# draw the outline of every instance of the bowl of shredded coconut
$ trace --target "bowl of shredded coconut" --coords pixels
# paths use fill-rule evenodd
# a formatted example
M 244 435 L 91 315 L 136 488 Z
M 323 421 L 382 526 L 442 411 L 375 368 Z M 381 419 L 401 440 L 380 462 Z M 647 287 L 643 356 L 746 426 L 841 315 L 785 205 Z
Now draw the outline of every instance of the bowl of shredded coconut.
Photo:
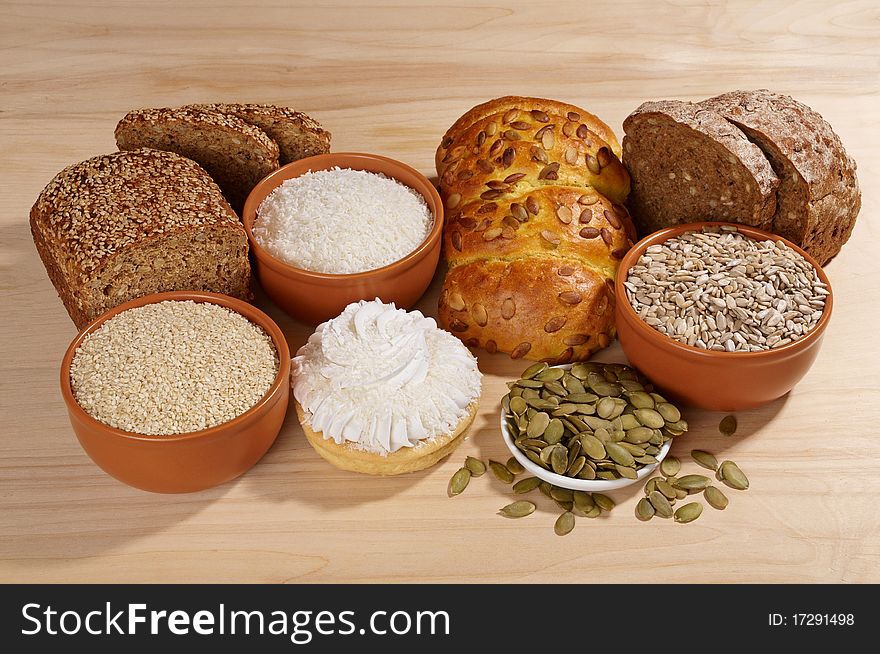
M 332 153 L 299 160 L 278 169 L 259 182 L 247 199 L 242 218 L 254 255 L 256 272 L 268 296 L 293 317 L 316 325 L 334 316 L 352 302 L 377 298 L 410 309 L 428 288 L 439 261 L 443 215 L 442 203 L 435 188 L 425 176 L 403 163 L 377 155 L 357 153 Z

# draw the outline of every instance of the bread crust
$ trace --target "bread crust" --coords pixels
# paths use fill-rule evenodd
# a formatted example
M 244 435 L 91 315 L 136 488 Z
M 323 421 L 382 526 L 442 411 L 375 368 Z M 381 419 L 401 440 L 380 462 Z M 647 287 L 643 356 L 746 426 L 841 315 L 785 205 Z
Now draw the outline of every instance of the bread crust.
M 557 364 L 586 359 L 598 350 L 606 347 L 615 336 L 613 280 L 585 265 L 581 259 L 532 256 L 510 260 L 483 259 L 451 268 L 447 275 L 438 305 L 438 320 L 442 326 L 460 338 L 470 347 L 480 347 L 490 352 L 506 352 L 514 359 L 525 358 Z
M 265 104 L 225 103 L 187 105 L 185 108 L 192 108 L 203 111 L 211 111 L 238 118 L 260 129 L 279 146 L 279 163 L 283 165 L 307 157 L 326 153 L 330 151 L 331 133 L 322 127 L 320 123 L 306 114 L 287 107 Z
M 93 158 L 65 168 L 43 190 L 30 212 L 30 225 L 35 245 L 48 274 L 74 323 L 81 328 L 99 314 L 115 305 L 143 294 L 136 279 L 130 279 L 130 291 L 111 300 L 100 293 L 99 282 L 113 276 L 112 264 L 137 249 L 155 246 L 178 234 L 193 234 L 193 238 L 206 238 L 215 232 L 238 244 L 231 277 L 202 289 L 186 288 L 161 290 L 213 290 L 249 300 L 250 267 L 247 256 L 247 237 L 238 219 L 214 182 L 195 162 L 172 153 L 146 149 L 113 153 Z
M 337 468 L 365 474 L 388 476 L 409 473 L 428 468 L 454 451 L 464 439 L 475 417 L 479 404 L 478 399 L 470 404 L 467 414 L 449 434 L 432 439 L 409 448 L 402 448 L 385 456 L 356 448 L 349 443 L 338 444 L 333 440 L 324 437 L 323 432 L 315 432 L 310 427 L 302 405 L 294 399 L 297 416 L 308 441 L 319 455 Z
M 279 167 L 279 149 L 277 144 L 260 129 L 233 115 L 225 115 L 215 111 L 204 111 L 190 107 L 177 108 L 150 108 L 131 111 L 120 120 L 115 129 L 115 136 L 119 150 L 132 150 L 146 147 L 173 152 L 194 160 L 207 171 L 220 187 L 235 210 L 240 211 L 249 192 L 263 177 Z
M 624 202 L 629 192 L 630 181 L 628 172 L 604 140 L 587 128 L 578 129 L 573 122 L 563 131 L 564 126 L 552 120 L 545 123 L 533 118 L 531 114 L 519 112 L 523 114 L 506 120 L 504 114 L 494 114 L 478 121 L 457 135 L 438 164 L 442 189 L 446 199 L 457 196 L 463 201 L 499 194 L 498 185 L 506 192 L 521 190 L 525 187 L 557 184 L 592 187 L 616 202 Z M 518 177 L 518 181 L 504 182 Z
M 861 205 L 861 196 L 856 173 L 856 163 L 846 152 L 840 139 L 828 122 L 808 106 L 787 95 L 762 89 L 750 91 L 733 91 L 703 101 L 699 104 L 718 113 L 738 128 L 763 151 L 781 182 L 777 192 L 777 208 L 772 223 L 772 231 L 798 244 L 811 254 L 823 265 L 836 254 L 849 237 Z
M 617 156 L 617 140 L 606 125 L 581 108 L 548 100 L 508 96 L 479 105 L 465 114 L 448 132 L 436 154 L 441 194 L 445 204 L 444 251 L 449 268 L 439 300 L 438 322 L 469 345 L 512 356 L 558 363 L 587 359 L 615 338 L 613 281 L 620 261 L 636 239 L 635 229 L 624 204 L 629 190 L 629 175 Z
M 478 121 L 495 114 L 503 114 L 512 109 L 519 109 L 523 114 L 533 111 L 540 111 L 555 117 L 568 119 L 568 113 L 579 114 L 573 122 L 583 123 L 609 146 L 617 157 L 621 157 L 621 149 L 616 136 L 609 126 L 596 116 L 580 107 L 570 104 L 543 98 L 510 95 L 493 99 L 475 106 L 464 114 L 447 130 L 437 154 L 438 171 L 441 154 L 458 133 L 465 130 Z

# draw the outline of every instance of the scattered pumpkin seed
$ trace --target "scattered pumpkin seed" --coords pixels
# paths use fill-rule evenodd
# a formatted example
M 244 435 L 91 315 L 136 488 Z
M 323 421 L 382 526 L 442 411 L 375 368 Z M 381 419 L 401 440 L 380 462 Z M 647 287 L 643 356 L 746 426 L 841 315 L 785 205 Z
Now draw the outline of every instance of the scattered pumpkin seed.
M 539 487 L 541 480 L 537 477 L 528 477 L 518 481 L 513 485 L 512 489 L 515 494 L 522 494 L 530 492 Z
M 486 471 L 486 465 L 482 460 L 469 456 L 465 459 L 465 466 L 470 472 L 473 477 L 481 477 Z
M 737 418 L 733 415 L 726 415 L 721 421 L 719 425 L 719 430 L 722 435 L 727 436 L 733 435 L 737 429 Z
M 604 511 L 609 512 L 616 506 L 615 502 L 609 497 L 601 493 L 593 493 L 592 497 L 593 497 L 594 502 L 600 509 Z
M 505 464 L 508 470 L 515 475 L 521 474 L 525 472 L 525 469 L 519 461 L 514 457 L 510 457 Z
M 678 478 L 675 485 L 676 488 L 688 491 L 694 490 L 701 491 L 705 489 L 711 482 L 709 478 L 703 475 L 691 474 Z
M 654 508 L 657 515 L 662 518 L 670 518 L 673 514 L 673 510 L 668 498 L 659 491 L 653 491 L 647 498 L 650 503 Z
M 727 506 L 729 501 L 722 491 L 714 486 L 709 486 L 703 491 L 704 497 L 709 505 L 718 510 L 724 510 Z
M 575 515 L 570 511 L 566 511 L 558 517 L 554 525 L 554 531 L 558 536 L 562 536 L 566 535 L 572 531 L 575 525 Z
M 536 505 L 529 501 L 520 500 L 509 504 L 501 508 L 500 511 L 504 516 L 511 518 L 520 518 L 525 517 L 533 513 L 536 509 Z
M 450 481 L 448 487 L 448 493 L 450 497 L 457 495 L 463 492 L 469 483 L 471 476 L 471 472 L 466 468 L 461 468 L 455 472 Z
M 695 520 L 702 514 L 702 505 L 696 502 L 691 502 L 676 509 L 674 516 L 675 522 L 685 524 Z
M 641 498 L 636 505 L 635 510 L 636 517 L 641 521 L 648 521 L 653 517 L 656 511 L 654 507 L 647 498 Z
M 512 483 L 514 479 L 514 476 L 506 466 L 494 460 L 489 460 L 489 467 L 498 480 L 508 484 Z
M 596 506 L 592 496 L 588 493 L 584 491 L 573 491 L 573 500 L 574 508 L 585 514 L 589 512 Z
M 718 466 L 718 462 L 714 455 L 704 450 L 695 449 L 691 451 L 691 456 L 698 465 L 713 471 L 717 470 Z
M 680 471 L 681 463 L 679 459 L 673 456 L 668 456 L 660 463 L 660 472 L 667 477 L 675 476 Z
M 749 487 L 749 481 L 747 477 L 737 465 L 732 461 L 726 460 L 719 466 L 719 474 L 723 482 L 728 486 L 737 490 L 747 490 Z

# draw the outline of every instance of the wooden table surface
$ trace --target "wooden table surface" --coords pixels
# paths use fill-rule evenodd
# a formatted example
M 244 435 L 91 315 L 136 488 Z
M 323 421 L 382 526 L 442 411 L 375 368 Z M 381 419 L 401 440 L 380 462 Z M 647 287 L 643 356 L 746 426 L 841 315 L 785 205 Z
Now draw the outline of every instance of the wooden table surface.
M 0 7 L 0 291 L 2 295 L 0 369 L 0 581 L 418 582 L 880 582 L 880 370 L 877 344 L 880 298 L 877 213 L 880 208 L 880 9 L 875 1 L 707 2 L 696 0 L 657 2 L 444 2 L 440 0 L 396 3 L 231 1 L 222 4 L 160 0 L 121 3 L 5 0 Z M 477 352 L 485 378 L 482 406 L 468 441 L 456 453 L 430 470 L 398 478 L 373 478 L 335 470 L 318 457 L 306 442 L 292 410 L 275 445 L 257 466 L 238 480 L 196 495 L 162 496 L 134 490 L 103 474 L 80 449 L 67 420 L 57 381 L 61 356 L 75 332 L 33 248 L 27 223 L 29 207 L 52 175 L 73 162 L 114 150 L 114 124 L 130 108 L 207 101 L 275 102 L 309 112 L 333 132 L 333 149 L 375 152 L 403 160 L 433 176 L 433 152 L 444 130 L 471 105 L 505 93 L 551 97 L 578 104 L 601 116 L 619 133 L 622 119 L 643 100 L 654 98 L 698 99 L 731 89 L 766 87 L 791 94 L 816 108 L 831 122 L 858 163 L 864 206 L 851 241 L 827 269 L 836 294 L 834 314 L 816 365 L 788 397 L 739 415 L 740 432 L 728 439 L 716 432 L 720 414 L 686 410 L 692 430 L 673 447 L 681 457 L 697 446 L 736 460 L 752 479 L 748 493 L 729 492 L 731 504 L 723 513 L 708 508 L 695 524 L 639 523 L 632 514 L 640 487 L 610 493 L 620 506 L 607 518 L 580 521 L 564 539 L 553 535 L 556 507 L 537 493 L 538 512 L 518 522 L 495 515 L 512 493 L 489 475 L 473 480 L 463 496 L 446 498 L 446 482 L 467 455 L 507 460 L 496 417 L 505 382 L 525 367 L 502 356 Z M 280 322 L 294 351 L 310 332 L 263 299 L 258 303 Z M 418 308 L 432 316 L 441 279 L 436 280 Z M 624 360 L 616 343 L 596 358 Z

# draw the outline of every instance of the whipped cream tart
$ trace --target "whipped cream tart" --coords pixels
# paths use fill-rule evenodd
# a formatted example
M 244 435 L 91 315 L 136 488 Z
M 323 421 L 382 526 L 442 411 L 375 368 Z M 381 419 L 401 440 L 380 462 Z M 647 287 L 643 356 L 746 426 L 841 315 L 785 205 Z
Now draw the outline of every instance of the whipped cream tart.
M 461 442 L 477 411 L 482 380 L 475 358 L 457 337 L 438 328 L 434 320 L 417 311 L 409 312 L 375 300 L 349 304 L 339 316 L 320 325 L 293 359 L 291 379 L 297 414 L 310 443 L 323 458 L 339 468 L 370 474 L 393 475 L 425 469 L 449 454 Z

